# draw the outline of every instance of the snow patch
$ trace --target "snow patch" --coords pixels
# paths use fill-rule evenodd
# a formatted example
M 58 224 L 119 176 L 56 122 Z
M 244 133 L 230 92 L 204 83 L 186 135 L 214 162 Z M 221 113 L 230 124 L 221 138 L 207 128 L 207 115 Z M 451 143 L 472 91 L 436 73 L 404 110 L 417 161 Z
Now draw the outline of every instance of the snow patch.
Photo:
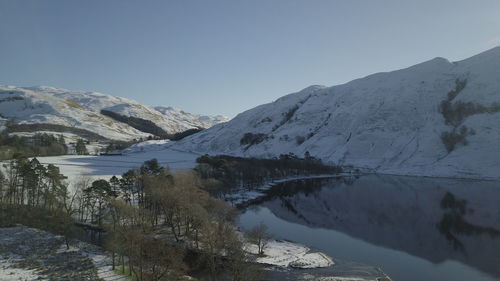
M 333 260 L 325 254 L 319 252 L 309 253 L 310 249 L 303 245 L 281 240 L 270 240 L 264 249 L 264 256 L 256 258 L 256 262 L 271 265 L 282 267 L 305 268 L 317 268 L 328 267 L 334 265 Z M 245 246 L 245 250 L 250 253 L 256 255 L 258 254 L 258 249 L 256 245 L 247 243 Z

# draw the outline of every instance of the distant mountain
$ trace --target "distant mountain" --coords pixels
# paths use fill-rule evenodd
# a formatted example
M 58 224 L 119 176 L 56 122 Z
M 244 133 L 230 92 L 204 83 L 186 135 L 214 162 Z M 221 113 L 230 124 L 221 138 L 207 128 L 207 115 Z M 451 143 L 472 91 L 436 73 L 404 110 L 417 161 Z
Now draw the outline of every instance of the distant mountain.
M 299 92 L 285 96 L 271 103 L 262 105 L 241 113 L 230 121 L 216 126 L 171 145 L 178 149 L 203 153 L 264 157 L 270 157 L 290 153 L 302 156 L 307 152 L 330 163 L 354 166 L 382 173 L 414 175 L 443 176 L 475 178 L 500 178 L 500 54 L 500 46 L 460 62 L 451 62 L 443 58 L 437 58 L 405 69 L 372 75 L 333 87 L 311 86 Z
M 184 131 L 191 128 L 209 128 L 217 124 L 229 121 L 229 118 L 221 115 L 212 116 L 202 115 L 197 115 L 185 112 L 182 110 L 171 107 L 156 106 L 155 109 L 159 112 L 163 114 L 165 118 L 171 122 L 171 124 L 177 124 L 180 126 L 177 131 Z
M 228 120 L 220 117 L 205 117 L 214 122 L 207 122 L 199 119 L 194 115 L 180 111 L 160 111 L 132 100 L 95 92 L 74 91 L 46 86 L 30 87 L 0 86 L 0 118 L 4 121 L 11 118 L 20 128 L 39 129 L 55 129 L 62 130 L 71 129 L 77 132 L 85 130 L 108 139 L 125 140 L 147 137 L 152 134 L 157 135 L 175 134 L 191 129 L 207 128 L 215 123 Z M 181 118 L 182 114 L 187 117 Z

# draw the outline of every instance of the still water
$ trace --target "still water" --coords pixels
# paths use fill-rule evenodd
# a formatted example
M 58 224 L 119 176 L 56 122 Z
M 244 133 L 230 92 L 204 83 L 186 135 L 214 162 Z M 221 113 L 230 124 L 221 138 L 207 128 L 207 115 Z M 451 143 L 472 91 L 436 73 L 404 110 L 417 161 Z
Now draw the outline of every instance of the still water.
M 395 281 L 483 281 L 500 280 L 500 182 L 373 175 L 367 175 L 356 178 L 346 178 L 292 181 L 275 186 L 261 202 L 244 210 L 240 218 L 240 225 L 247 229 L 261 222 L 265 223 L 275 238 L 285 239 L 304 244 L 330 255 L 339 264 L 356 263 L 379 267 Z

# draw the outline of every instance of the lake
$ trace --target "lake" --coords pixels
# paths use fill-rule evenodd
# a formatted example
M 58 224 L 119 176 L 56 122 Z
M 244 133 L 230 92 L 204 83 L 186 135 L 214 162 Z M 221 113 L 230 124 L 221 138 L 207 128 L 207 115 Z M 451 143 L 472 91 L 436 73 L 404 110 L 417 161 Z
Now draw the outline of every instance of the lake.
M 239 225 L 246 230 L 261 222 L 265 223 L 274 237 L 301 243 L 331 256 L 341 269 L 346 264 L 364 264 L 380 268 L 395 281 L 485 281 L 500 280 L 500 182 L 433 178 L 377 175 L 367 175 L 358 177 L 299 180 L 279 184 L 272 188 L 258 204 L 246 208 L 240 218 Z

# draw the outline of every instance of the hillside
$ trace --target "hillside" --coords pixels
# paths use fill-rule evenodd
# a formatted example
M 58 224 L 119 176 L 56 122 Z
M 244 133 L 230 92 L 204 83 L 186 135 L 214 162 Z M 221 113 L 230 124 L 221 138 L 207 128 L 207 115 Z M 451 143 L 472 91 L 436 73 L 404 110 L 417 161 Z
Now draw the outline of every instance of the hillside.
M 136 138 L 145 138 L 153 133 L 157 135 L 164 134 L 173 134 L 196 128 L 206 128 L 217 122 L 227 121 L 223 118 L 214 119 L 206 116 L 198 118 L 208 118 L 213 123 L 199 120 L 191 114 L 180 111 L 174 115 L 169 112 L 162 112 L 129 99 L 93 92 L 74 91 L 44 86 L 30 87 L 0 86 L 0 116 L 2 120 L 13 119 L 16 124 L 43 124 L 58 125 L 57 130 L 83 129 L 97 134 L 108 139 L 123 140 L 128 140 Z M 180 118 L 182 114 L 186 118 Z
M 154 109 L 163 114 L 166 119 L 172 124 L 176 124 L 178 127 L 176 128 L 178 132 L 184 131 L 188 129 L 195 128 L 209 128 L 219 123 L 227 122 L 230 119 L 221 115 L 212 116 L 204 115 L 197 115 L 185 112 L 182 110 L 171 107 L 156 106 Z
M 451 62 L 443 58 L 436 58 L 405 69 L 372 75 L 333 87 L 313 86 L 244 112 L 228 122 L 216 126 L 171 145 L 176 149 L 204 153 L 264 157 L 271 157 L 286 153 L 292 153 L 301 156 L 307 151 L 312 155 L 330 163 L 353 166 L 382 173 L 412 175 L 477 178 L 499 178 L 500 164 L 500 126 L 500 46 L 459 62 Z

